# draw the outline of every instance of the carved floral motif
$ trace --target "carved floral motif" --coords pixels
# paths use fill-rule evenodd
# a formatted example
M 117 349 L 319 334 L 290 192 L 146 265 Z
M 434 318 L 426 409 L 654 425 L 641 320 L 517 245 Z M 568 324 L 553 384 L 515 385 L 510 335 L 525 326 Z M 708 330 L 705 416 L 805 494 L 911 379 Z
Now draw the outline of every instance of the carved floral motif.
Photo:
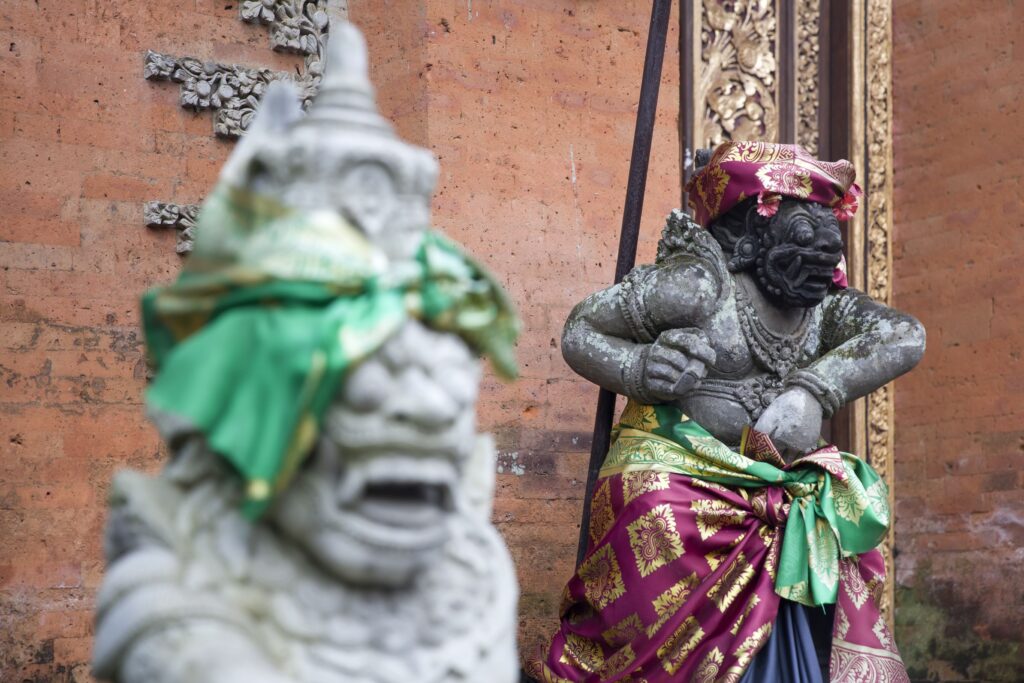
M 866 153 L 868 172 L 866 179 L 867 261 L 867 294 L 886 303 L 891 300 L 891 198 L 892 130 L 891 97 L 891 0 L 867 0 L 866 71 L 867 94 Z M 893 439 L 893 402 L 891 386 L 887 385 L 868 396 L 868 446 L 871 464 L 890 487 L 890 505 L 895 487 L 892 459 Z M 881 546 L 889 577 L 895 577 L 893 561 L 893 529 Z M 894 580 L 890 580 L 881 602 L 882 613 L 891 621 Z
M 279 0 L 245 0 L 240 7 L 240 15 L 244 21 L 269 25 L 272 48 L 276 50 L 293 52 L 304 55 L 316 55 L 318 64 L 322 63 L 323 51 L 323 43 L 322 36 L 326 34 L 329 24 L 325 0 L 291 0 L 283 2 Z M 323 70 L 317 70 L 317 76 L 321 74 Z
M 181 84 L 180 105 L 197 110 L 214 109 L 214 130 L 217 135 L 230 138 L 238 138 L 249 125 L 257 105 L 267 85 L 274 80 L 289 79 L 297 85 L 306 105 L 315 97 L 323 70 L 324 53 L 329 27 L 327 0 L 248 0 L 240 6 L 240 16 L 244 21 L 269 26 L 272 49 L 305 55 L 305 70 L 297 77 L 285 72 L 205 62 L 191 57 L 177 57 L 151 51 L 146 53 L 144 75 L 148 80 L 169 80 Z
M 819 95 L 820 11 L 819 0 L 796 0 L 796 37 L 797 59 L 796 70 L 797 116 L 796 127 L 797 141 L 813 156 L 818 156 L 819 138 Z
M 729 139 L 776 140 L 778 132 L 776 44 L 777 40 L 777 18 L 774 0 L 705 0 L 701 5 L 701 61 L 694 100 L 703 111 L 696 112 L 695 148 L 714 146 Z
M 181 205 L 153 201 L 145 203 L 144 212 L 144 217 L 147 228 L 173 228 L 177 230 L 177 238 L 176 253 L 183 255 L 192 252 L 194 237 L 194 231 L 200 205 Z
M 166 80 L 180 84 L 180 105 L 195 111 L 212 109 L 215 135 L 232 139 L 240 137 L 248 127 L 267 85 L 274 80 L 287 79 L 295 83 L 303 99 L 304 106 L 308 105 L 319 90 L 330 23 L 329 0 L 244 0 L 239 7 L 240 18 L 248 23 L 268 26 L 271 46 L 274 50 L 304 55 L 304 71 L 297 76 L 268 69 L 210 63 L 191 57 L 178 57 L 153 51 L 146 52 L 143 76 L 148 80 Z M 172 227 L 178 230 L 177 253 L 184 255 L 192 251 L 197 206 L 148 201 L 143 212 L 147 227 Z M 341 3 L 343 16 L 347 4 Z

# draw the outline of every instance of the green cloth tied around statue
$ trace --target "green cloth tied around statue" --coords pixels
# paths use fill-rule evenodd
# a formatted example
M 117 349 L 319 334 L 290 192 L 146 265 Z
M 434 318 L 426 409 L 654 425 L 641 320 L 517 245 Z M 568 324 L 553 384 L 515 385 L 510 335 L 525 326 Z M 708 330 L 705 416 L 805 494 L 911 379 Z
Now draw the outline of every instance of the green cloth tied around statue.
M 210 448 L 228 461 L 245 481 L 243 511 L 250 518 L 258 517 L 285 486 L 316 442 L 326 409 L 336 395 L 348 370 L 380 348 L 408 319 L 418 319 L 433 329 L 458 334 L 478 353 L 490 358 L 500 376 L 513 379 L 517 370 L 513 351 L 520 324 L 502 287 L 454 243 L 434 232 L 425 232 L 414 261 L 393 264 L 359 232 L 333 211 L 304 212 L 290 209 L 262 196 L 222 184 L 205 203 L 198 220 L 195 248 L 174 285 L 149 291 L 142 299 L 143 323 L 150 360 L 159 373 L 146 395 L 149 411 L 157 418 L 203 434 Z
M 629 401 L 613 433 L 612 443 L 599 475 L 603 478 L 626 472 L 651 471 L 677 474 L 739 490 L 766 489 L 769 494 L 761 514 L 775 526 L 785 526 L 775 582 L 777 595 L 810 606 L 836 603 L 838 589 L 840 559 L 872 551 L 882 541 L 889 527 L 888 487 L 868 463 L 833 446 L 823 447 L 786 464 L 767 436 L 747 428 L 738 451 L 730 448 L 671 404 L 648 405 Z M 686 546 L 692 552 L 701 552 L 697 547 Z

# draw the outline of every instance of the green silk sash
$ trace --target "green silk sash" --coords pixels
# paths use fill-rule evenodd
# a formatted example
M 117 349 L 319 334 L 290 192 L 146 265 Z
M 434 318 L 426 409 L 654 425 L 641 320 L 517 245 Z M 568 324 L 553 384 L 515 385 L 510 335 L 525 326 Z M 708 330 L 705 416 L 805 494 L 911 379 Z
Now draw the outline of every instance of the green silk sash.
M 746 429 L 739 453 L 734 451 L 671 405 L 642 405 L 630 401 L 623 413 L 599 476 L 603 477 L 635 470 L 652 470 L 673 473 L 728 486 L 748 489 L 775 486 L 783 487 L 789 502 L 775 588 L 780 596 L 810 606 L 834 603 L 837 597 L 840 559 L 873 550 L 886 535 L 890 518 L 887 485 L 865 461 L 831 447 L 819 449 L 786 465 L 765 436 Z
M 202 433 L 213 451 L 225 458 L 245 481 L 243 512 L 252 519 L 262 513 L 313 447 L 328 406 L 338 392 L 346 372 L 377 349 L 409 319 L 418 319 L 434 329 L 459 334 L 478 354 L 489 356 L 500 376 L 515 377 L 514 346 L 519 323 L 505 293 L 490 275 L 453 243 L 433 231 L 425 234 L 413 262 L 394 266 L 355 229 L 334 212 L 299 212 L 234 187 L 220 186 L 207 201 L 199 217 L 195 249 L 175 284 L 147 292 L 141 302 L 148 354 L 159 374 L 147 392 L 147 406 L 155 418 Z

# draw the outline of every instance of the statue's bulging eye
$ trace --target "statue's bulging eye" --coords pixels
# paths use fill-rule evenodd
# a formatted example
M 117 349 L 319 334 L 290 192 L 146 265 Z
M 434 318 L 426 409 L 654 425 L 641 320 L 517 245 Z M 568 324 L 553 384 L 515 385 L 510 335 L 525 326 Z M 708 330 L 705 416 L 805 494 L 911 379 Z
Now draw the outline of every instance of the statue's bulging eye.
M 805 221 L 799 221 L 795 226 L 792 234 L 794 243 L 800 246 L 806 247 L 811 245 L 814 239 L 814 229 Z

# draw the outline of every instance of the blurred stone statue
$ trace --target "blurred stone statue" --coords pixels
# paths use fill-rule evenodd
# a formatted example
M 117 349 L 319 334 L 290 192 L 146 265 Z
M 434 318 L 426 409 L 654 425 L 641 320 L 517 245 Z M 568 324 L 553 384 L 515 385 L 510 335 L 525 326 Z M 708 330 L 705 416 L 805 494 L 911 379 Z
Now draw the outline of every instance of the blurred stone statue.
M 687 187 L 694 218 L 678 211 L 669 216 L 654 264 L 638 266 L 620 284 L 590 296 L 571 312 L 562 337 L 565 360 L 583 377 L 629 398 L 593 493 L 587 556 L 566 588 L 561 611 L 562 624 L 547 650 L 531 662 L 534 675 L 544 681 L 699 681 L 813 683 L 825 680 L 876 683 L 908 679 L 878 604 L 885 567 L 877 548 L 890 524 L 887 486 L 866 462 L 820 441 L 822 419 L 913 368 L 924 352 L 925 331 L 915 319 L 847 287 L 839 221 L 852 217 L 860 194 L 850 162 L 821 162 L 796 145 L 730 141 L 698 155 L 698 168 Z
M 113 482 L 105 545 L 108 567 L 99 596 L 93 670 L 100 679 L 129 683 L 440 683 L 518 680 L 516 580 L 508 552 L 490 521 L 495 462 L 492 440 L 476 433 L 475 406 L 480 376 L 478 356 L 489 356 L 500 375 L 514 376 L 513 346 L 519 325 L 502 289 L 456 245 L 429 229 L 429 207 L 438 167 L 430 152 L 402 143 L 377 112 L 368 75 L 365 42 L 352 24 L 333 26 L 325 80 L 307 116 L 302 116 L 297 95 L 285 82 L 271 85 L 248 135 L 237 146 L 200 216 L 196 246 L 176 284 L 149 292 L 142 301 L 147 346 L 158 373 L 146 396 L 150 414 L 169 446 L 171 460 L 157 477 L 122 471 Z

